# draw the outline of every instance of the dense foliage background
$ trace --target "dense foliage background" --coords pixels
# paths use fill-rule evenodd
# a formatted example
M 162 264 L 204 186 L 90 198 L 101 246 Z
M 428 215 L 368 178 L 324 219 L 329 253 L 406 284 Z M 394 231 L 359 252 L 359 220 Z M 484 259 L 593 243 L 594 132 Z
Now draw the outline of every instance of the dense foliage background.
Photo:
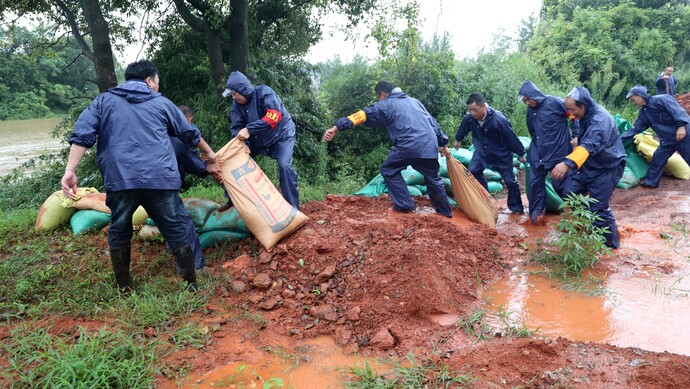
M 689 90 L 688 63 L 690 56 L 690 7 L 687 1 L 621 0 L 544 0 L 541 12 L 520 24 L 518 39 L 510 39 L 500 31 L 495 34 L 492 47 L 473 58 L 456 58 L 447 36 L 437 36 L 427 42 L 421 39 L 417 2 L 365 1 L 305 1 L 298 8 L 287 1 L 233 0 L 247 5 L 247 73 L 278 92 L 298 125 L 298 141 L 294 156 L 302 190 L 344 180 L 361 187 L 374 175 L 389 149 L 387 131 L 363 127 L 339 135 L 332 143 L 321 143 L 321 133 L 338 119 L 374 102 L 373 86 L 379 79 L 388 79 L 425 104 L 451 138 L 465 111 L 465 100 L 471 92 L 482 92 L 490 105 L 506 114 L 518 135 L 527 135 L 524 119 L 526 107 L 516 99 L 521 83 L 530 78 L 544 93 L 565 96 L 572 87 L 585 84 L 596 99 L 613 113 L 621 113 L 627 120 L 634 120 L 636 110 L 624 98 L 628 88 L 640 83 L 653 90 L 655 79 L 667 64 L 675 66 L 680 94 Z M 0 120 L 68 114 L 57 135 L 65 139 L 78 112 L 98 93 L 94 64 L 71 35 L 55 35 L 55 31 L 69 31 L 69 23 L 46 17 L 53 25 L 29 30 L 17 25 L 5 15 L 0 31 L 0 71 L 4 79 L 0 87 Z M 176 103 L 193 106 L 204 137 L 217 150 L 229 140 L 228 115 L 231 100 L 220 97 L 224 82 L 214 82 L 213 61 L 223 58 L 226 74 L 237 67 L 239 53 L 232 50 L 238 31 L 226 29 L 227 1 L 196 1 L 214 12 L 196 13 L 199 18 L 205 17 L 207 30 L 200 29 L 171 6 L 147 27 L 148 55 L 160 68 L 161 92 Z M 338 58 L 313 66 L 302 59 L 308 48 L 320 39 L 318 17 L 336 12 L 348 15 L 351 24 L 378 45 L 379 57 L 372 59 L 357 57 L 347 64 Z M 60 180 L 65 159 L 64 153 L 37 161 L 41 172 L 29 177 L 18 170 L 0 184 L 0 208 L 35 204 L 55 190 L 55 186 L 37 184 L 34 180 Z M 114 46 L 122 39 L 123 21 L 115 16 L 115 4 L 102 5 Z M 100 185 L 91 152 L 80 168 L 81 185 Z M 144 1 L 121 1 L 118 10 L 152 12 L 152 4 Z M 259 159 L 268 175 L 277 176 L 271 159 Z M 210 54 L 216 45 L 209 32 L 217 31 L 220 51 L 215 57 Z M 18 10 L 22 2 L 8 1 L 0 10 Z M 40 17 L 46 10 L 39 7 L 25 14 Z M 200 184 L 200 180 L 190 177 L 185 186 Z M 189 3 L 175 0 L 177 8 Z

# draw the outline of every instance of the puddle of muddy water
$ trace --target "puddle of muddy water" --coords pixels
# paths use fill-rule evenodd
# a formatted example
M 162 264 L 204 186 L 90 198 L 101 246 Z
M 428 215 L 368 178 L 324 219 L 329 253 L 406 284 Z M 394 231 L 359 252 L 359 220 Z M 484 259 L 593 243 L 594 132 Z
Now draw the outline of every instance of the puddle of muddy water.
M 219 368 L 182 386 L 186 388 L 210 388 L 225 387 L 248 388 L 278 387 L 308 389 L 342 388 L 347 367 L 356 366 L 364 366 L 367 362 L 374 370 L 378 369 L 376 360 L 350 355 L 345 355 L 330 336 L 303 341 L 295 350 L 268 350 L 268 357 L 252 364 L 240 361 Z M 388 369 L 383 365 L 382 371 Z
M 645 350 L 690 355 L 690 255 L 690 247 L 682 233 L 676 233 L 670 238 L 663 239 L 657 231 L 634 231 L 626 233 L 622 241 L 622 249 L 615 252 L 612 258 L 606 259 L 616 271 L 603 275 L 593 275 L 602 279 L 603 294 L 595 296 L 566 290 L 557 282 L 529 272 L 522 266 L 515 268 L 510 276 L 489 287 L 483 296 L 487 302 L 485 308 L 495 319 L 501 309 L 510 312 L 510 322 L 520 328 L 524 324 L 528 329 L 548 338 L 564 337 L 570 340 L 600 342 L 623 347 L 637 347 Z M 532 243 L 539 237 L 548 236 L 553 227 L 514 223 L 504 219 L 499 226 L 499 233 L 525 236 L 525 242 Z M 627 266 L 619 266 L 613 261 L 622 261 L 627 252 Z

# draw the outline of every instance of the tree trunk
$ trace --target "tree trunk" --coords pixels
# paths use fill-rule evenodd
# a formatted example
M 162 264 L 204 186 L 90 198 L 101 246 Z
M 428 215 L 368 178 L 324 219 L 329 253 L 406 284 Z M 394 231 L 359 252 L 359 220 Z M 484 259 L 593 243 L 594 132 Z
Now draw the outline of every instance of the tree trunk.
M 224 85 L 226 74 L 226 72 L 223 60 L 223 53 L 221 39 L 221 30 L 208 29 L 206 32 L 208 57 L 214 85 L 219 86 Z
M 236 70 L 246 73 L 249 66 L 248 35 L 248 0 L 231 0 L 230 3 L 232 9 L 232 13 L 229 22 L 230 41 L 229 44 L 230 59 L 229 63 L 231 71 Z
M 108 24 L 104 17 L 99 4 L 97 0 L 80 0 L 80 4 L 89 28 L 93 46 L 93 60 L 97 77 L 96 83 L 101 93 L 112 87 L 117 85 L 112 49 L 110 41 L 110 33 Z

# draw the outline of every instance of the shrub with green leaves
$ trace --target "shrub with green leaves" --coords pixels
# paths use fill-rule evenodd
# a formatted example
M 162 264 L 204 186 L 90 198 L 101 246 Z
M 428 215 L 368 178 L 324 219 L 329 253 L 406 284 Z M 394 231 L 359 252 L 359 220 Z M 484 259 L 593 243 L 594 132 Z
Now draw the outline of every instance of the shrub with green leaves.
M 555 265 L 565 273 L 579 274 L 585 269 L 594 265 L 602 255 L 611 253 L 609 248 L 605 244 L 604 234 L 609 231 L 607 227 L 603 228 L 595 225 L 595 223 L 602 220 L 600 216 L 590 210 L 590 205 L 599 201 L 591 197 L 580 194 L 569 194 L 561 206 L 563 210 L 562 217 L 558 224 L 557 229 L 560 235 L 556 243 L 557 251 L 546 250 L 534 259 L 539 262 Z

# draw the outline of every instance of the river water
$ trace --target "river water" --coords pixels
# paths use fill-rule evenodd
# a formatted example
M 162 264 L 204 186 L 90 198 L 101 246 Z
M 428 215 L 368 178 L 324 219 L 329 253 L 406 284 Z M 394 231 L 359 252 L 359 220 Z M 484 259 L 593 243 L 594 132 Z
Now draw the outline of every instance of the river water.
M 0 176 L 6 175 L 14 168 L 18 167 L 23 163 L 34 157 L 47 153 L 58 151 L 61 147 L 60 140 L 51 136 L 51 132 L 61 120 L 60 118 L 51 118 L 47 119 L 16 120 L 8 121 L 0 121 Z

